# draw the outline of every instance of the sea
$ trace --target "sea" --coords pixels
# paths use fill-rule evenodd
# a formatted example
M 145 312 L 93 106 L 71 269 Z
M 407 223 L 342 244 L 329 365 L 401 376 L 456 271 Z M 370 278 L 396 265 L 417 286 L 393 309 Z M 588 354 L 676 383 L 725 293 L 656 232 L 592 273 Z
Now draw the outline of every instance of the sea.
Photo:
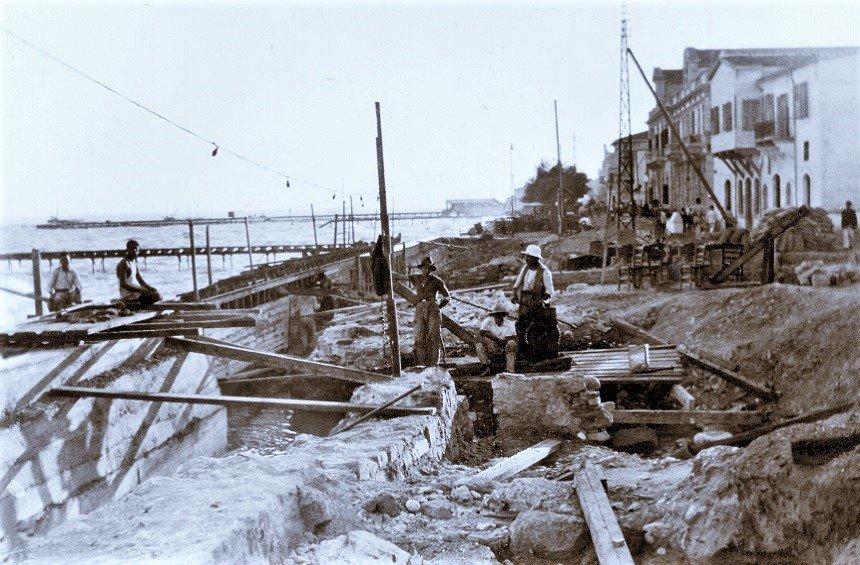
M 122 249 L 128 239 L 137 239 L 143 248 L 183 247 L 189 245 L 189 229 L 185 226 L 94 228 L 86 229 L 38 229 L 33 225 L 1 225 L 0 230 L 0 253 L 29 252 L 35 248 L 42 251 Z M 157 288 L 166 299 L 193 289 L 190 259 L 152 257 L 141 263 L 142 275 L 147 282 Z M 97 302 L 110 300 L 118 297 L 115 269 L 118 259 L 92 261 L 85 259 L 71 262 L 82 283 L 84 299 Z M 391 225 L 392 235 L 400 234 L 404 242 L 427 240 L 443 236 L 458 236 L 478 222 L 492 218 L 454 218 L 394 221 Z M 310 222 L 251 222 L 248 227 L 251 245 L 315 244 L 314 227 Z M 0 262 L 0 287 L 33 293 L 32 266 L 30 260 Z M 6 327 L 25 320 L 35 312 L 33 299 L 14 295 L 0 290 L 0 326 Z M 211 246 L 236 246 L 247 244 L 244 223 L 209 225 Z M 212 271 L 214 281 L 238 274 L 248 267 L 248 255 L 212 256 Z M 364 221 L 347 226 L 350 240 L 354 229 L 356 241 L 374 242 L 380 231 L 379 222 Z M 334 224 L 317 226 L 316 239 L 320 244 L 334 243 Z M 41 261 L 42 292 L 47 296 L 49 276 L 58 262 Z M 198 256 L 196 272 L 199 286 L 207 285 L 206 256 Z M 195 226 L 195 245 L 202 246 L 205 242 L 206 226 Z M 251 257 L 255 263 L 289 258 L 285 254 L 277 257 L 261 254 Z M 339 225 L 338 240 L 343 236 Z

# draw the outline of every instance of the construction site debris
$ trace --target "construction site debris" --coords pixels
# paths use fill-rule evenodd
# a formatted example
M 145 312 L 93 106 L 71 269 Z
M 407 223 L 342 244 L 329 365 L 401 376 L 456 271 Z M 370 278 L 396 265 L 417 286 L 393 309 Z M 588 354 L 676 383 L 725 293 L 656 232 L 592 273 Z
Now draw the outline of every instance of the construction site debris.
M 817 287 L 840 286 L 846 286 L 855 284 L 860 281 L 860 266 L 854 263 L 825 264 L 821 259 L 813 261 L 804 261 L 794 269 L 797 283 L 801 285 L 809 285 Z
M 776 246 L 777 252 L 802 252 L 806 251 L 827 252 L 840 250 L 841 239 L 826 210 L 822 208 L 812 208 L 808 214 L 780 237 Z M 798 208 L 778 208 L 767 212 L 763 215 L 758 225 L 752 230 L 752 239 L 755 240 L 769 230 L 772 225 L 793 212 Z

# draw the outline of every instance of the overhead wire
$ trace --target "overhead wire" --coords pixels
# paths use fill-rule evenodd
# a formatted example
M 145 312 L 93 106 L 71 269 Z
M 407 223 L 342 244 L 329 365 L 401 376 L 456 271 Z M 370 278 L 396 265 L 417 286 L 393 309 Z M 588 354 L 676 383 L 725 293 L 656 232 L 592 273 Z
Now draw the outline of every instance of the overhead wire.
M 62 66 L 144 111 L 190 135 L 204 142 L 213 146 L 212 157 L 216 156 L 219 150 L 259 168 L 284 178 L 288 189 L 291 181 L 297 182 L 334 193 L 348 194 L 360 196 L 356 193 L 344 193 L 343 191 L 289 175 L 279 170 L 249 158 L 214 141 L 173 120 L 130 97 L 118 91 L 100 80 L 70 64 L 4 26 L 0 24 L 0 29 L 13 38 L 47 58 Z

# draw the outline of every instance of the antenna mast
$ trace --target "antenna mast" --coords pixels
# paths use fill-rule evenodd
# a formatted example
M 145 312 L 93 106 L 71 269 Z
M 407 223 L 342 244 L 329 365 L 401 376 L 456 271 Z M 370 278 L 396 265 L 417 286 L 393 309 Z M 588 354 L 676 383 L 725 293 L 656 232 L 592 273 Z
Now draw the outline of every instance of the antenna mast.
M 619 133 L 617 155 L 618 160 L 617 193 L 617 207 L 616 213 L 618 220 L 618 227 L 621 228 L 621 217 L 620 210 L 622 202 L 623 194 L 629 195 L 630 228 L 635 230 L 635 224 L 636 210 L 634 196 L 634 165 L 631 120 L 629 75 L 628 58 L 628 33 L 626 8 L 622 6 L 620 60 L 619 115 Z

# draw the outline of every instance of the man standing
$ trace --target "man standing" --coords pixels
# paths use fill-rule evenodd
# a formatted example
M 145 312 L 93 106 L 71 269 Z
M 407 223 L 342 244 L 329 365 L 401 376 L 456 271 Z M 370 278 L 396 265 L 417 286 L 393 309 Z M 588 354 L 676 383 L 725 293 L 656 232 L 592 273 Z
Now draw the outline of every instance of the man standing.
M 857 227 L 857 217 L 856 212 L 853 208 L 851 201 L 846 201 L 845 206 L 841 212 L 841 226 L 843 238 L 843 249 L 847 251 L 851 250 L 854 244 Z
M 421 274 L 409 276 L 408 280 L 415 288 L 418 300 L 415 313 L 414 322 L 415 346 L 414 344 L 415 365 L 437 366 L 442 346 L 441 329 L 441 314 L 440 309 L 448 304 L 450 300 L 450 294 L 444 282 L 432 272 L 437 270 L 430 257 L 425 257 L 417 267 L 421 270 Z M 437 294 L 442 294 L 442 300 L 437 303 Z
M 706 219 L 709 229 L 709 233 L 714 234 L 719 229 L 720 225 L 720 217 L 715 208 L 713 204 L 711 204 L 706 214 Z
M 125 257 L 117 265 L 116 272 L 119 283 L 120 296 L 123 302 L 142 305 L 150 305 L 161 300 L 161 296 L 157 290 L 146 282 L 141 275 L 137 260 L 140 252 L 140 244 L 134 239 L 127 241 Z
M 523 255 L 526 263 L 520 271 L 513 288 L 513 302 L 519 305 L 519 309 L 516 329 L 518 348 L 526 359 L 533 361 L 554 357 L 557 353 L 559 335 L 554 310 L 547 302 L 555 295 L 551 271 L 542 262 L 542 255 L 540 247 L 536 245 L 528 245 Z
M 499 302 L 483 321 L 480 327 L 480 338 L 475 342 L 476 353 L 480 361 L 489 369 L 491 357 L 504 353 L 505 359 L 505 368 L 507 372 L 515 372 L 516 342 L 516 327 L 512 320 L 507 318 L 508 312 Z
M 78 304 L 82 302 L 81 297 L 82 286 L 76 272 L 70 268 L 70 258 L 67 253 L 60 257 L 60 266 L 53 271 L 50 280 L 50 294 L 48 306 L 50 311 L 55 311 L 60 310 L 74 304 Z

